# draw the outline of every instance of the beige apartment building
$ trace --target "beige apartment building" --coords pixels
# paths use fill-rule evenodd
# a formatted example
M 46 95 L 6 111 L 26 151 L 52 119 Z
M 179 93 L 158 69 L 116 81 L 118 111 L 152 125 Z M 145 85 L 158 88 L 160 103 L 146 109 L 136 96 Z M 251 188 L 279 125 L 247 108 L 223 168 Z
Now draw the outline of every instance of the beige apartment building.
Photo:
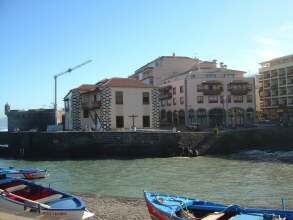
M 149 128 L 155 128 L 159 127 L 159 89 L 153 86 L 146 85 L 141 81 L 135 79 L 121 78 L 113 78 L 109 79 L 103 80 L 94 85 L 94 89 L 90 89 L 84 92 L 80 93 L 79 99 L 74 99 L 79 101 L 79 105 L 75 104 L 79 119 L 72 119 L 72 121 L 79 121 L 80 129 L 83 130 L 96 130 L 100 131 L 107 130 L 128 130 L 135 127 L 136 129 Z M 70 114 L 70 109 L 66 111 L 69 116 Z M 65 100 L 65 106 L 67 105 Z M 75 112 L 72 109 L 71 112 Z
M 264 116 L 268 119 L 275 121 L 279 121 L 283 123 L 293 123 L 293 55 L 289 55 L 287 56 L 281 57 L 260 63 L 261 67 L 259 70 L 260 77 L 260 81 L 262 86 L 260 90 L 261 106 Z
M 161 121 L 161 125 L 165 125 L 207 127 L 238 127 L 249 126 L 253 124 L 255 120 L 255 83 L 254 78 L 244 78 L 245 72 L 236 70 L 229 69 L 223 63 L 217 64 L 216 60 L 213 61 L 201 61 L 188 70 L 182 73 L 164 80 L 160 88 L 160 101 L 161 107 L 160 111 Z
M 188 57 L 182 56 L 175 56 L 175 54 L 172 55 L 174 56 L 162 56 L 150 62 L 136 70 L 134 74 L 129 77 L 130 78 L 134 78 L 143 81 L 145 84 L 158 86 L 162 84 L 162 83 L 165 79 L 178 74 L 186 71 L 193 67 L 193 66 L 199 62 L 199 60 Z

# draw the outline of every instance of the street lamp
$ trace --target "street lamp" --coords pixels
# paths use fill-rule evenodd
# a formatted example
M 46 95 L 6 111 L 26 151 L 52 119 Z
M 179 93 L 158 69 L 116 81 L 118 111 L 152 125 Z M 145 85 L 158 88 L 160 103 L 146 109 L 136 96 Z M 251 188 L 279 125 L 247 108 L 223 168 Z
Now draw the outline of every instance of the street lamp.
M 76 66 L 72 68 L 70 68 L 65 71 L 58 74 L 54 75 L 54 103 L 55 119 L 55 124 L 57 127 L 57 78 L 63 75 L 71 72 L 93 61 L 91 60 L 87 60 L 87 61 Z

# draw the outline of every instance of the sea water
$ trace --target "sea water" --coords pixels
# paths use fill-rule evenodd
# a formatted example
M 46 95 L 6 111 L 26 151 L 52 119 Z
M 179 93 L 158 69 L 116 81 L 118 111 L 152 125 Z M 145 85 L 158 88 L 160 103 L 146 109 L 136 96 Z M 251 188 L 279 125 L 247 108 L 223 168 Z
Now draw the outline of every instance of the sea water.
M 30 167 L 47 168 L 50 173 L 50 177 L 37 181 L 44 185 L 49 185 L 58 189 L 73 193 L 88 193 L 103 196 L 113 196 L 142 197 L 143 190 L 163 192 L 188 196 L 196 198 L 228 203 L 229 204 L 234 203 L 247 206 L 276 207 L 280 205 L 281 198 L 285 199 L 287 207 L 293 207 L 293 162 L 293 151 L 285 152 L 269 152 L 253 150 L 221 157 L 211 157 L 205 156 L 190 158 L 183 157 L 138 159 L 128 160 L 107 159 L 91 160 L 38 161 L 12 160 L 0 159 L 0 167 L 14 166 L 17 167 Z

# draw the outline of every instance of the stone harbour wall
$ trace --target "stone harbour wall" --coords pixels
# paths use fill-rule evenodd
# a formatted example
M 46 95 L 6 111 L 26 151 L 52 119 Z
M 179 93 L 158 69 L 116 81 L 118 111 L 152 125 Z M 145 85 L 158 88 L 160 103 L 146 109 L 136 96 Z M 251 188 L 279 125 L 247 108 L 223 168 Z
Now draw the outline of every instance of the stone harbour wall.
M 40 159 L 44 158 L 48 159 L 85 158 L 133 158 L 156 157 L 185 156 L 194 156 L 210 154 L 226 154 L 242 150 L 249 149 L 280 150 L 288 150 L 293 149 L 293 128 L 266 128 L 264 129 L 248 129 L 222 132 L 218 135 L 206 132 L 179 132 L 175 133 L 159 132 L 55 132 L 22 132 L 14 133 L 0 132 L 0 145 L 8 145 L 8 147 L 0 147 L 0 157 L 8 157 L 34 159 Z

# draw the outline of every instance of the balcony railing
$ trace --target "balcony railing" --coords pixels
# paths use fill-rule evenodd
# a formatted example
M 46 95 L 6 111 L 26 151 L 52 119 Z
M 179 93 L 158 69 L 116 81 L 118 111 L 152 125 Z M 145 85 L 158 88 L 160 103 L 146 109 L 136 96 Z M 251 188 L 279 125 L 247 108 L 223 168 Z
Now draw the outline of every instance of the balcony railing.
M 220 95 L 223 91 L 223 87 L 221 82 L 217 81 L 209 80 L 211 81 L 207 81 L 203 82 L 199 85 L 198 84 L 197 90 L 198 92 L 202 92 L 205 95 Z
M 249 91 L 252 91 L 252 87 L 248 82 L 242 81 L 236 81 L 238 82 L 233 82 L 229 83 L 227 89 L 228 87 L 228 91 L 231 92 L 232 95 L 247 95 Z

